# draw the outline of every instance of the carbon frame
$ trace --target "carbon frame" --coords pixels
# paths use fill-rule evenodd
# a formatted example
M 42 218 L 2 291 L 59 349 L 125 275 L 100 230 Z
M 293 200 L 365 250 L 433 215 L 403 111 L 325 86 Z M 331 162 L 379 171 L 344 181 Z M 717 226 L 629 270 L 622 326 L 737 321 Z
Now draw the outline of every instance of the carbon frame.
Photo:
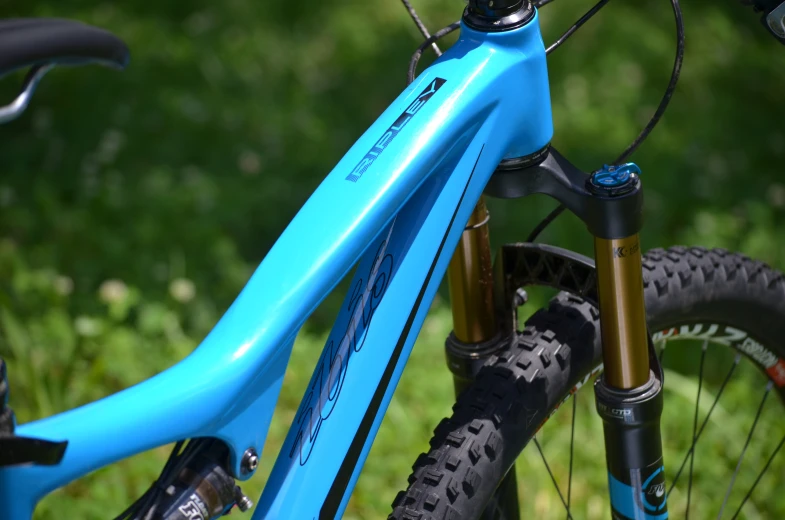
M 57 466 L 19 466 L 0 469 L 0 519 L 29 519 L 37 501 L 49 492 L 89 472 L 129 456 L 181 439 L 207 436 L 220 438 L 230 447 L 232 471 L 239 479 L 249 478 L 240 471 L 241 456 L 249 447 L 261 452 L 295 336 L 302 324 L 329 291 L 357 264 L 348 293 L 253 518 L 340 518 L 393 392 L 469 214 L 501 159 L 530 155 L 548 145 L 553 133 L 545 53 L 537 16 L 525 26 L 508 32 L 484 33 L 462 26 L 459 41 L 411 84 L 352 147 L 305 204 L 269 252 L 234 303 L 196 350 L 181 362 L 145 382 L 91 404 L 18 427 L 17 435 L 69 442 L 63 461 Z

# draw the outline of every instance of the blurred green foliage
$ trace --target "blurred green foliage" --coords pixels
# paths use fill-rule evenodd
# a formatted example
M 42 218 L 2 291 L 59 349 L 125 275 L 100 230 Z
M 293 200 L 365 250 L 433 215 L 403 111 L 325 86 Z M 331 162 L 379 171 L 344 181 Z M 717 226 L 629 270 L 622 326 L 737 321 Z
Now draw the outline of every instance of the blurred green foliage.
M 13 404 L 23 422 L 76 406 L 143 380 L 185 356 L 220 317 L 288 221 L 350 145 L 404 87 L 407 60 L 421 38 L 397 0 L 300 0 L 295 8 L 284 2 L 180 0 L 108 2 L 79 0 L 3 1 L 2 16 L 50 16 L 72 18 L 108 28 L 126 40 L 133 54 L 125 73 L 100 68 L 58 69 L 45 78 L 24 118 L 0 128 L 0 355 L 9 359 Z M 648 141 L 632 158 L 642 167 L 647 190 L 644 246 L 692 243 L 741 250 L 781 268 L 785 265 L 785 178 L 785 50 L 761 29 L 755 14 L 733 1 L 693 0 L 684 4 L 688 43 L 683 75 L 670 109 Z M 615 1 L 549 58 L 555 127 L 554 145 L 586 170 L 615 159 L 650 117 L 669 78 L 675 44 L 672 14 L 666 0 Z M 442 291 L 402 381 L 347 512 L 347 518 L 382 518 L 439 418 L 448 413 L 453 394 L 446 369 L 436 376 L 428 367 L 441 358 L 441 342 L 450 327 Z M 46 500 L 38 511 L 41 518 L 104 518 L 122 509 L 155 478 L 166 452 L 163 448 L 87 477 Z M 259 475 L 249 488 L 257 497 L 310 375 L 339 295 L 329 298 L 312 318 L 297 343 Z M 535 196 L 525 202 L 490 201 L 494 243 L 520 240 L 554 203 Z M 552 41 L 590 6 L 585 1 L 560 0 L 543 9 L 541 19 L 546 42 Z M 565 215 L 543 235 L 543 240 L 590 254 L 590 238 L 575 217 Z M 427 25 L 436 30 L 460 17 L 461 0 L 421 0 L 415 4 Z M 588 518 L 606 517 L 602 474 L 584 492 Z M 539 519 L 560 505 L 542 485 L 531 506 Z M 18 73 L 0 82 L 0 99 L 12 99 L 20 79 Z M 521 478 L 525 489 L 542 476 Z

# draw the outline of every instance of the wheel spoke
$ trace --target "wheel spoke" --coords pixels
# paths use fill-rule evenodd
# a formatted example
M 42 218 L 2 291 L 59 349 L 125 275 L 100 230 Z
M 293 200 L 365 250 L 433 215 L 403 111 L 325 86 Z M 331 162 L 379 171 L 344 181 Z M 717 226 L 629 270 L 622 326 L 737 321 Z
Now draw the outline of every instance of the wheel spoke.
M 724 510 L 726 506 L 739 471 L 746 451 L 753 435 L 767 398 L 774 384 L 770 381 L 766 385 L 765 391 L 745 443 L 740 455 L 734 472 L 732 476 L 719 512 L 717 519 L 721 519 Z
M 549 474 L 557 492 L 566 510 L 568 520 L 573 520 L 570 510 L 569 506 L 565 500 L 563 495 L 558 485 L 554 475 L 547 461 L 543 451 L 539 442 L 535 436 L 533 439 L 536 446 L 539 452 L 543 462 Z
M 566 506 L 568 511 L 568 519 L 569 517 L 569 510 L 571 503 L 571 483 L 573 471 L 574 438 L 575 426 L 575 421 L 577 409 L 577 400 L 578 394 L 574 393 L 572 401 L 572 417 L 571 426 L 570 449 L 569 471 Z
M 751 496 L 754 490 L 761 479 L 768 469 L 771 463 L 785 442 L 785 435 L 783 437 L 763 468 L 757 477 L 752 486 L 748 492 L 745 496 L 731 520 L 735 520 L 746 502 Z
M 674 478 L 668 491 L 668 495 L 670 495 L 687 463 L 687 462 L 694 450 L 697 442 L 705 428 L 719 400 L 741 359 L 741 354 L 736 354 L 732 365 L 725 377 L 711 406 L 698 431 L 693 440 L 691 447 L 685 455 L 681 464 Z
M 701 350 L 701 355 L 699 367 L 699 377 L 693 424 L 691 449 L 690 450 L 690 466 L 688 483 L 687 500 L 685 520 L 688 520 L 689 516 L 691 496 L 691 491 L 693 480 L 694 457 L 695 453 L 694 447 L 697 441 L 697 430 L 699 407 L 702 385 L 702 379 L 706 352 L 707 350 L 708 340 L 704 340 Z

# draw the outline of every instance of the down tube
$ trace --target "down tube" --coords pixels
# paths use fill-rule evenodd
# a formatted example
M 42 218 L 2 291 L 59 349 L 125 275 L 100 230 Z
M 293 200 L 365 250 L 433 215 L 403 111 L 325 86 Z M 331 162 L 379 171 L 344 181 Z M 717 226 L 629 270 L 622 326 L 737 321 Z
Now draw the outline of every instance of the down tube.
M 342 513 L 417 335 L 466 221 L 499 157 L 483 154 L 486 131 L 483 127 L 472 140 L 454 147 L 454 153 L 417 191 L 360 262 L 342 311 L 343 319 L 339 318 L 278 459 L 254 518 L 336 518 Z

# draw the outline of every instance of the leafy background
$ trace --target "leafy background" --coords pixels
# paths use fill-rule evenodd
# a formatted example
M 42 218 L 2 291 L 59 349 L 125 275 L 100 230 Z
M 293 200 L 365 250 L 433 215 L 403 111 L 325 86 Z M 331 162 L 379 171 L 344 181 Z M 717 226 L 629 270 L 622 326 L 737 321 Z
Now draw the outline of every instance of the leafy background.
M 2 17 L 45 16 L 73 18 L 110 29 L 126 41 L 133 53 L 125 73 L 96 67 L 57 70 L 46 77 L 24 117 L 0 129 L 0 353 L 9 360 L 13 405 L 22 423 L 76 406 L 141 381 L 187 355 L 220 317 L 289 220 L 348 147 L 404 87 L 407 60 L 421 38 L 396 0 L 304 0 L 289 2 L 179 0 L 106 2 L 78 0 L 0 0 Z M 734 1 L 693 0 L 683 5 L 688 44 L 682 78 L 665 119 L 633 158 L 643 169 L 647 190 L 644 247 L 697 244 L 737 249 L 781 268 L 785 266 L 785 179 L 782 175 L 785 152 L 785 50 L 763 31 L 755 14 Z M 587 170 L 614 159 L 638 132 L 656 107 L 670 74 L 675 44 L 672 14 L 666 0 L 614 1 L 549 59 L 557 148 Z M 346 513 L 347 518 L 382 518 L 437 421 L 448 412 L 453 398 L 449 373 L 425 368 L 442 358 L 442 341 L 451 326 L 446 291 L 440 292 Z M 107 518 L 119 512 L 156 477 L 166 453 L 163 447 L 89 476 L 48 497 L 38 509 L 38 518 Z M 298 338 L 260 470 L 246 489 L 257 497 L 296 409 L 341 294 L 331 296 L 312 317 Z M 525 202 L 491 201 L 493 243 L 519 240 L 554 203 L 534 196 Z M 528 510 L 539 518 L 565 516 L 557 497 L 527 449 L 519 482 Z M 590 6 L 585 0 L 559 0 L 541 10 L 545 42 L 551 42 Z M 593 472 L 574 491 L 579 517 L 607 518 L 602 472 Z M 590 254 L 590 238 L 575 217 L 563 216 L 543 236 L 542 240 Z M 414 5 L 432 30 L 458 19 L 463 5 L 460 0 L 421 0 Z M 563 453 L 562 413 L 543 431 L 545 449 Z M 601 439 L 599 422 L 590 418 L 591 398 L 584 398 L 581 431 Z M 0 99 L 12 99 L 22 76 L 15 74 L 0 81 Z M 585 465 L 602 458 L 601 440 L 585 453 Z M 746 515 L 765 518 L 765 510 Z

